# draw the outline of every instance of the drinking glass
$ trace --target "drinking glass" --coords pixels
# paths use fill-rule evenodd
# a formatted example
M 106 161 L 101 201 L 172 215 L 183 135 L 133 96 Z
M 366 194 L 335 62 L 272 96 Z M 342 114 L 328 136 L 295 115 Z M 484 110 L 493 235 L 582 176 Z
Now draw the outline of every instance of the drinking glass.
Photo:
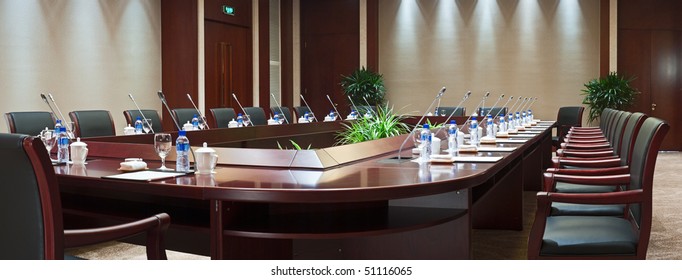
M 158 133 L 154 135 L 154 145 L 156 153 L 161 157 L 161 165 L 160 170 L 171 170 L 165 166 L 165 158 L 172 148 L 172 142 L 171 135 L 167 133 Z
M 51 151 L 56 141 L 56 134 L 54 130 L 49 129 L 45 129 L 40 132 L 40 138 L 44 144 L 48 153 L 48 158 L 49 156 L 51 160 Z
M 199 118 L 198 121 L 198 126 L 200 130 L 204 130 L 205 128 L 205 123 L 203 118 Z
M 150 119 L 146 119 L 146 121 L 143 121 L 143 130 L 145 134 L 149 133 L 152 129 L 152 120 Z

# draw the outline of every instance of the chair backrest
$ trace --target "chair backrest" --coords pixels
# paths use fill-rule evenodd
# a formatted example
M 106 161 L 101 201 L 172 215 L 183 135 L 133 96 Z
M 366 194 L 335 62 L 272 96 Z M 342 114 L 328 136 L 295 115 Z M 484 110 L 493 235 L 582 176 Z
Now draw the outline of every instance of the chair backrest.
M 623 111 L 616 112 L 611 124 L 607 129 L 605 136 L 610 143 L 614 146 L 617 141 L 618 137 L 617 135 L 622 132 L 624 126 L 623 122 L 627 120 L 627 119 L 631 113 Z
M 557 121 L 557 125 L 562 126 L 573 126 L 580 127 L 582 124 L 582 120 L 584 108 L 583 106 L 569 106 L 565 107 L 560 107 L 558 112 Z
M 109 111 L 105 110 L 82 110 L 80 111 L 73 111 L 69 113 L 69 116 L 74 123 L 75 129 L 74 133 L 78 137 L 87 138 L 85 137 L 115 136 L 115 129 L 113 120 Z
M 306 106 L 294 106 L 294 112 L 296 113 L 296 117 L 297 119 L 304 116 L 306 112 L 310 112 L 310 109 Z
M 283 114 L 286 118 L 287 119 L 283 122 L 286 124 L 287 123 L 295 123 L 295 122 L 292 117 L 292 114 L 289 108 L 287 107 L 279 107 L 273 106 L 275 107 L 271 107 L 270 109 L 273 114 L 277 113 L 281 115 Z
M 614 129 L 614 134 L 611 140 L 610 141 L 612 148 L 613 146 L 614 152 L 618 155 L 620 155 L 620 146 L 622 138 L 624 134 L 626 125 L 632 113 L 628 112 L 623 112 Z
M 0 224 L 4 225 L 0 233 L 0 259 L 24 260 L 29 259 L 64 259 L 64 237 L 60 197 L 56 178 L 45 148 L 39 138 L 18 134 L 8 134 L 0 133 L 0 154 L 12 159 L 0 162 L 0 175 L 3 181 L 0 185 Z
M 502 116 L 506 116 L 507 112 L 507 107 L 480 107 L 482 108 L 478 108 L 477 112 L 479 116 L 485 116 L 489 114 L 494 117 L 502 115 Z
M 195 115 L 199 118 L 200 114 L 196 109 L 192 108 L 178 108 L 170 110 L 177 121 L 181 129 L 185 123 L 190 122 L 191 124 L 191 121 Z
M 234 109 L 232 108 L 211 108 L 209 110 L 211 114 L 214 121 L 213 126 L 215 128 L 226 128 L 229 126 L 229 122 L 237 117 Z
M 38 135 L 45 127 L 54 128 L 55 122 L 55 117 L 51 112 L 43 111 L 30 111 L 26 112 L 12 112 L 4 113 L 8 124 L 8 128 L 10 133 L 26 134 L 34 136 Z
M 147 119 L 151 119 L 152 129 L 156 132 L 160 132 L 165 131 L 162 125 L 161 119 L 157 111 L 152 109 L 143 109 L 139 111 L 135 109 L 136 110 L 127 110 L 123 111 L 123 113 L 127 123 L 133 127 L 137 117 L 143 118 L 143 114 Z M 142 111 L 142 114 L 139 112 Z
M 629 211 L 633 218 L 640 228 L 640 240 L 637 251 L 646 251 L 648 244 L 652 221 L 652 195 L 653 181 L 656 161 L 660 146 L 665 136 L 670 128 L 668 124 L 661 120 L 653 117 L 649 117 L 643 122 L 635 141 L 630 168 L 631 183 L 627 186 L 628 190 L 634 190 L 641 189 L 643 192 L 643 203 L 636 205 L 629 205 Z
M 440 115 L 450 116 L 452 114 L 452 116 L 465 116 L 466 112 L 466 108 L 464 107 L 439 107 L 435 110 Z M 451 113 L 453 113 L 454 110 L 454 114 Z
M 267 124 L 267 120 L 263 108 L 259 107 L 244 107 L 245 114 L 246 114 L 253 125 L 265 125 Z
M 634 141 L 640 129 L 642 124 L 647 117 L 645 114 L 638 112 L 631 114 L 628 119 L 623 131 L 623 135 L 620 141 L 618 154 L 621 160 L 621 165 L 628 165 L 631 161 L 632 152 Z

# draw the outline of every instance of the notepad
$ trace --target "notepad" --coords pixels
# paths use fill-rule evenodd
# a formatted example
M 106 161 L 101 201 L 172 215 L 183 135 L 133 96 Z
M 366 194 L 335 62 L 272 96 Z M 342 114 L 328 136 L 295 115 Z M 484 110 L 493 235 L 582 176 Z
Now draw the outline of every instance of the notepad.
M 513 144 L 524 143 L 528 141 L 530 139 L 498 139 L 497 142 L 498 143 Z
M 131 172 L 119 174 L 104 176 L 101 178 L 112 179 L 132 180 L 137 181 L 151 181 L 156 180 L 176 177 L 185 175 L 188 173 L 180 172 L 167 172 L 157 171 L 145 170 L 143 171 Z

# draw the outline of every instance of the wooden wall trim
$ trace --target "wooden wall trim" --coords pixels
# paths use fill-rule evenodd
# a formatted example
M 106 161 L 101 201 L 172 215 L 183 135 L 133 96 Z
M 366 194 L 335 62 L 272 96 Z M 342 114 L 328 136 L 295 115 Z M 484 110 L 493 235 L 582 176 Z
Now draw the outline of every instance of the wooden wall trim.
M 380 71 L 379 66 L 379 22 L 379 1 L 373 1 L 369 0 L 371 1 L 367 1 L 367 68 L 376 71 Z
M 259 90 L 258 94 L 259 98 L 259 106 L 264 108 L 267 114 L 270 107 L 271 99 L 270 95 L 269 64 L 269 49 L 270 45 L 269 40 L 269 0 L 258 0 L 258 34 L 259 38 L 258 55 L 259 58 L 258 63 L 259 70 L 258 77 Z
M 610 31 L 610 0 L 600 0 L 600 54 L 599 73 L 601 77 L 608 75 L 610 66 Z
M 281 89 L 282 106 L 293 107 L 294 94 L 293 89 L 294 81 L 293 70 L 294 72 L 293 49 L 293 0 L 281 0 L 280 5 L 280 30 L 281 48 L 280 52 Z

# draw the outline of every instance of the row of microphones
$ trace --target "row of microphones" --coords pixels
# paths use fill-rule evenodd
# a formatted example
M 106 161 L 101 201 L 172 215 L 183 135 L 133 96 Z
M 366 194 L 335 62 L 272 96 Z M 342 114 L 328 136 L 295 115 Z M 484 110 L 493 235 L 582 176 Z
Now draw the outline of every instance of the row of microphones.
M 152 134 L 155 133 L 151 124 L 142 111 L 139 106 L 136 102 L 132 95 L 133 94 L 128 94 L 129 97 L 132 101 L 136 107 L 140 115 L 143 120 L 147 125 L 149 127 Z
M 436 132 L 435 135 L 438 135 L 442 129 L 446 126 L 457 111 L 470 96 L 471 95 L 471 91 L 468 91 L 464 96 L 460 102 L 450 114 L 443 123 L 444 125 L 439 128 Z
M 429 106 L 424 112 L 425 112 L 415 125 L 408 135 L 412 135 L 419 126 L 428 113 L 431 112 L 431 109 L 437 101 L 441 99 L 444 94 L 446 90 L 446 87 L 442 87 L 442 89 L 438 92 L 436 96 Z M 407 136 L 400 146 L 398 151 L 398 155 L 397 159 L 402 159 L 401 155 L 402 151 L 402 150 L 408 139 L 412 138 Z
M 473 108 L 480 108 L 481 106 L 489 96 L 490 94 L 490 92 L 486 92 L 483 97 L 482 100 Z M 470 120 L 473 115 L 474 114 L 470 114 L 468 118 L 462 123 L 462 127 L 463 129 Z

